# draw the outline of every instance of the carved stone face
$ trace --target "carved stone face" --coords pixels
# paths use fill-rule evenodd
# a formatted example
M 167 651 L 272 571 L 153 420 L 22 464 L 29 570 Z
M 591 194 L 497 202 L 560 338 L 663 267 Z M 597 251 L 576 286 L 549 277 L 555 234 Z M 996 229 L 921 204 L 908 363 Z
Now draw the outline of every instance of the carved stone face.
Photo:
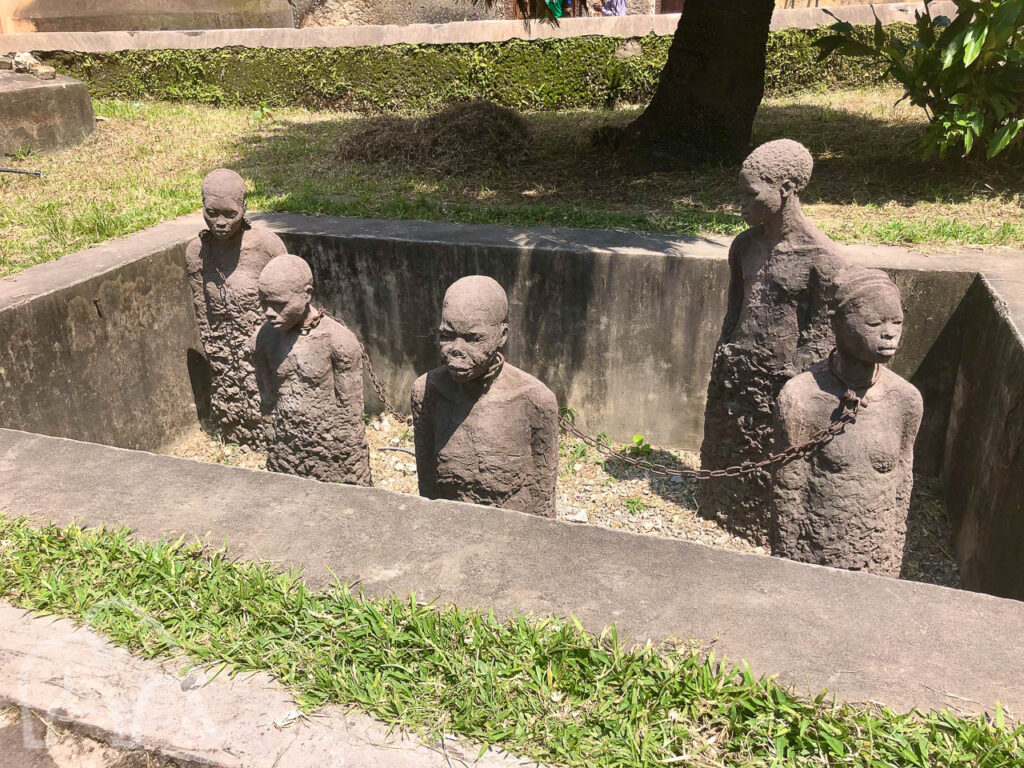
M 771 185 L 759 176 L 747 170 L 740 172 L 739 183 L 739 190 L 741 214 L 747 225 L 752 227 L 762 224 L 765 220 L 778 215 L 782 210 L 784 199 L 792 193 L 792 183 L 784 182 L 782 186 Z
M 243 220 L 246 209 L 245 204 L 240 195 L 229 192 L 210 191 L 205 194 L 203 200 L 203 212 L 206 223 L 209 230 L 217 240 L 227 240 L 237 235 L 241 230 Z
M 888 363 L 896 353 L 901 338 L 904 316 L 901 308 L 899 292 L 894 288 L 882 288 L 874 295 L 857 300 L 838 314 L 836 326 L 836 342 L 840 350 L 854 358 L 868 363 L 883 364 Z
M 454 302 L 445 305 L 438 333 L 438 340 L 442 359 L 452 379 L 460 383 L 472 381 L 486 374 L 496 354 L 506 342 L 508 337 L 508 326 L 504 323 L 495 323 L 493 319 L 494 313 L 480 307 L 466 306 Z
M 260 299 L 267 322 L 276 328 L 288 330 L 294 327 L 303 320 L 307 312 L 311 299 L 311 290 L 300 291 L 290 288 L 283 288 L 279 287 L 265 288 L 261 286 L 260 293 Z

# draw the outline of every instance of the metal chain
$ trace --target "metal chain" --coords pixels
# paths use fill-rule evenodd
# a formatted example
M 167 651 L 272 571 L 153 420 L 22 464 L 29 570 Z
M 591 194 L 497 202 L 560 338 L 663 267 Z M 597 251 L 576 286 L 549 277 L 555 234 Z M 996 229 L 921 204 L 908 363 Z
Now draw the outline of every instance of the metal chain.
M 604 441 L 581 432 L 567 415 L 560 417 L 560 426 L 566 432 L 607 457 L 620 460 L 630 465 L 663 477 L 678 477 L 699 480 L 727 477 L 740 477 L 779 464 L 784 464 L 809 453 L 828 442 L 843 431 L 847 425 L 854 424 L 862 401 L 853 390 L 847 390 L 841 398 L 841 414 L 825 428 L 817 432 L 806 441 L 769 455 L 760 461 L 747 461 L 727 468 L 715 469 L 674 468 L 666 465 L 642 460 L 613 449 Z

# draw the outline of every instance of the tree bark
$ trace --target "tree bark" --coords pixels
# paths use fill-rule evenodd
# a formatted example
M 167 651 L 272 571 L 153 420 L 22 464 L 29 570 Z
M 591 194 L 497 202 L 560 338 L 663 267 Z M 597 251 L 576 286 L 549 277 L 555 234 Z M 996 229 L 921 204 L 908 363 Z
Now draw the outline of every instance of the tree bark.
M 648 107 L 624 132 L 620 148 L 651 160 L 677 162 L 729 161 L 743 156 L 749 149 L 754 118 L 764 94 L 764 76 L 767 42 L 775 0 L 686 0 L 657 90 Z

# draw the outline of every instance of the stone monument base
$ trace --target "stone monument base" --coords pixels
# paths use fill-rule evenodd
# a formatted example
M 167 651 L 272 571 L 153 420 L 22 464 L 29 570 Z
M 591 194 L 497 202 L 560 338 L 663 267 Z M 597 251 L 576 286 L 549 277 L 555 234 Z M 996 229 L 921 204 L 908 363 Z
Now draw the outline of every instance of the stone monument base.
M 87 32 L 106 31 L 294 27 L 292 7 L 287 0 L 84 0 L 74 3 L 63 0 L 12 0 L 7 33 L 46 32 Z
M 0 154 L 12 154 L 24 149 L 39 151 L 55 150 L 78 144 L 95 130 L 95 121 L 89 91 L 83 82 L 60 75 L 51 80 L 43 80 L 29 74 L 0 72 Z

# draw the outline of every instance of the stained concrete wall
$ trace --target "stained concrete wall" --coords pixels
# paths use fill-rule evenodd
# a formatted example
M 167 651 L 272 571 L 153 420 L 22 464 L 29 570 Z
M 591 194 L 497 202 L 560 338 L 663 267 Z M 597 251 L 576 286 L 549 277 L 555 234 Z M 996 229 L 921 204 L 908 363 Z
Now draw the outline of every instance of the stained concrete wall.
M 5 0 L 7 6 L 3 31 L 13 33 L 94 32 L 125 30 L 183 30 L 229 28 L 294 27 L 293 11 L 287 0 Z
M 39 266 L 0 281 L 0 426 L 136 449 L 155 450 L 195 425 L 197 418 L 192 380 L 202 384 L 201 367 L 188 287 L 183 282 L 183 265 L 186 236 L 199 230 L 195 220 L 184 227 L 180 221 L 158 227 L 134 237 Z M 199 376 L 189 376 L 189 360 Z
M 81 81 L 60 75 L 51 80 L 42 80 L 28 73 L 0 72 L 0 154 L 14 154 L 22 150 L 49 151 L 76 145 L 89 136 L 95 129 L 94 113 L 88 87 Z

